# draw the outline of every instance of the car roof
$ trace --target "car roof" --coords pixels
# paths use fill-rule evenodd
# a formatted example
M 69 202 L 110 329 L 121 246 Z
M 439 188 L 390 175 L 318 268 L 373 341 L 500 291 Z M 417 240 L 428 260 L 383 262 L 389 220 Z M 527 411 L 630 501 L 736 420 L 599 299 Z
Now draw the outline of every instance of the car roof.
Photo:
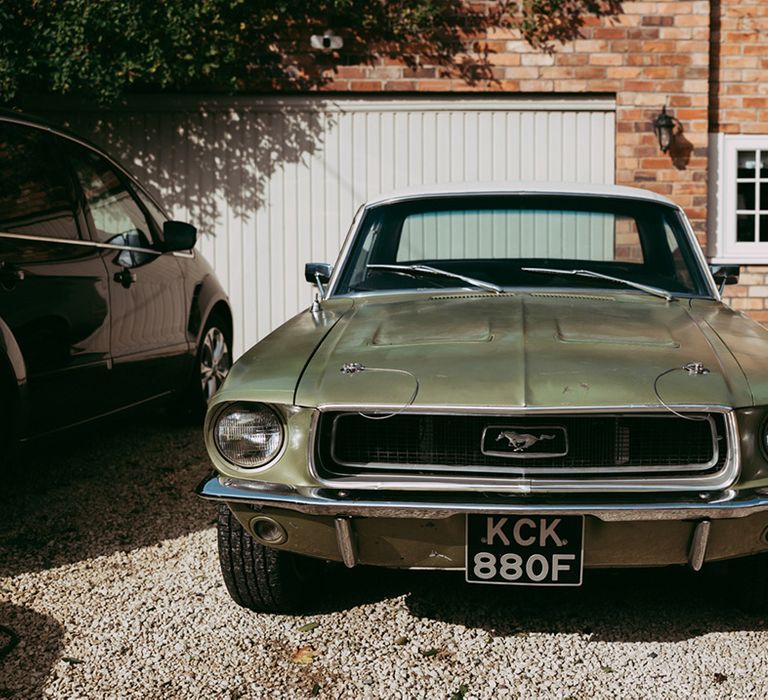
M 413 187 L 379 195 L 367 201 L 365 206 L 371 206 L 413 199 L 449 196 L 496 195 L 558 195 L 604 197 L 651 201 L 669 206 L 678 207 L 675 203 L 665 197 L 654 192 L 638 188 L 608 184 L 587 184 L 568 182 L 534 182 L 530 181 L 510 182 L 454 183 Z
M 54 134 L 80 143 L 105 155 L 102 149 L 91 142 L 61 126 L 45 119 L 5 108 L 0 108 L 0 122 L 8 122 L 39 129 L 50 132 Z

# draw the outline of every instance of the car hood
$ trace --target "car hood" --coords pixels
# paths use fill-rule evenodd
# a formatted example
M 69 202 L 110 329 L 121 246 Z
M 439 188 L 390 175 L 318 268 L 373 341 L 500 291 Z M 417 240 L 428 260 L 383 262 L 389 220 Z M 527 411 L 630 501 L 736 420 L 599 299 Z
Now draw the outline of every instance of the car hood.
M 668 301 L 644 294 L 614 293 L 602 295 L 543 293 L 485 294 L 422 294 L 359 297 L 324 339 L 308 363 L 297 387 L 296 404 L 307 406 L 365 406 L 400 407 L 407 403 L 418 381 L 415 407 L 596 407 L 660 405 L 653 388 L 656 378 L 663 401 L 673 404 L 744 406 L 753 403 L 749 385 L 739 363 L 720 337 L 688 300 Z M 399 369 L 405 373 L 375 372 L 341 373 L 342 366 L 357 362 L 369 368 Z M 711 372 L 693 377 L 681 370 L 659 375 L 690 362 L 701 362 Z M 717 309 L 733 313 L 715 301 L 705 307 L 710 319 Z

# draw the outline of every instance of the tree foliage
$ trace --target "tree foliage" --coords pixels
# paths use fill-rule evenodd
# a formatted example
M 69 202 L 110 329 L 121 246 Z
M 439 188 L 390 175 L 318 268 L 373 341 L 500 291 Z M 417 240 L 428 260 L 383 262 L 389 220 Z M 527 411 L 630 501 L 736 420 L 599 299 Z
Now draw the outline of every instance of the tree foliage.
M 481 40 L 494 28 L 516 28 L 534 48 L 546 51 L 579 35 L 586 15 L 611 16 L 621 12 L 621 0 L 508 0 L 472 2 L 468 0 L 0 0 L 0 101 L 13 104 L 30 94 L 75 94 L 108 103 L 131 91 L 178 90 L 238 91 L 316 88 L 332 78 L 335 67 L 346 64 L 375 64 L 385 57 L 397 59 L 411 67 L 433 66 L 471 82 L 490 79 L 491 55 Z M 310 36 L 331 29 L 345 39 L 342 50 L 325 53 L 310 49 Z

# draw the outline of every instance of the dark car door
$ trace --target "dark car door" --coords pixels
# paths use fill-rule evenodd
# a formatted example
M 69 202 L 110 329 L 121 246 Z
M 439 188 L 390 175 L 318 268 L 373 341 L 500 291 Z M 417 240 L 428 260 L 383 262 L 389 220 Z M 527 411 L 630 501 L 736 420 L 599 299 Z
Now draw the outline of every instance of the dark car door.
M 114 365 L 112 381 L 113 390 L 125 405 L 161 395 L 179 387 L 182 382 L 189 346 L 186 329 L 188 304 L 180 265 L 175 255 L 161 252 L 159 232 L 132 190 L 127 178 L 97 153 L 83 148 L 72 148 L 70 162 L 82 188 L 86 207 L 86 217 L 92 240 L 102 246 L 101 255 L 108 279 L 111 311 L 110 347 Z
M 29 412 L 25 433 L 33 434 L 72 424 L 109 409 L 109 396 L 103 392 L 109 372 L 109 312 L 106 273 L 99 254 L 85 238 L 75 184 L 70 175 L 59 139 L 40 129 L 10 122 L 0 122 L 0 318 L 10 329 L 21 350 L 27 368 Z

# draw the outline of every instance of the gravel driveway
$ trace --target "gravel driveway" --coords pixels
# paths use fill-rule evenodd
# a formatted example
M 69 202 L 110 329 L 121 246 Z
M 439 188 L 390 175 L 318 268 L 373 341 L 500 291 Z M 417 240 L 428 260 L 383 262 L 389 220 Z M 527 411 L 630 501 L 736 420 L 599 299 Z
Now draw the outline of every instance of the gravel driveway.
M 563 591 L 466 586 L 460 575 L 360 570 L 342 573 L 333 582 L 340 595 L 323 597 L 321 613 L 305 617 L 254 615 L 238 608 L 227 595 L 218 572 L 213 508 L 191 494 L 208 467 L 198 430 L 169 426 L 156 416 L 42 443 L 36 449 L 44 458 L 27 455 L 0 492 L 0 624 L 16 632 L 19 643 L 0 657 L 0 698 L 304 698 L 596 698 L 767 697 L 768 693 L 768 621 L 739 612 L 726 579 L 671 571 L 591 573 L 583 589 Z M 11 638 L 0 629 L 0 648 Z

